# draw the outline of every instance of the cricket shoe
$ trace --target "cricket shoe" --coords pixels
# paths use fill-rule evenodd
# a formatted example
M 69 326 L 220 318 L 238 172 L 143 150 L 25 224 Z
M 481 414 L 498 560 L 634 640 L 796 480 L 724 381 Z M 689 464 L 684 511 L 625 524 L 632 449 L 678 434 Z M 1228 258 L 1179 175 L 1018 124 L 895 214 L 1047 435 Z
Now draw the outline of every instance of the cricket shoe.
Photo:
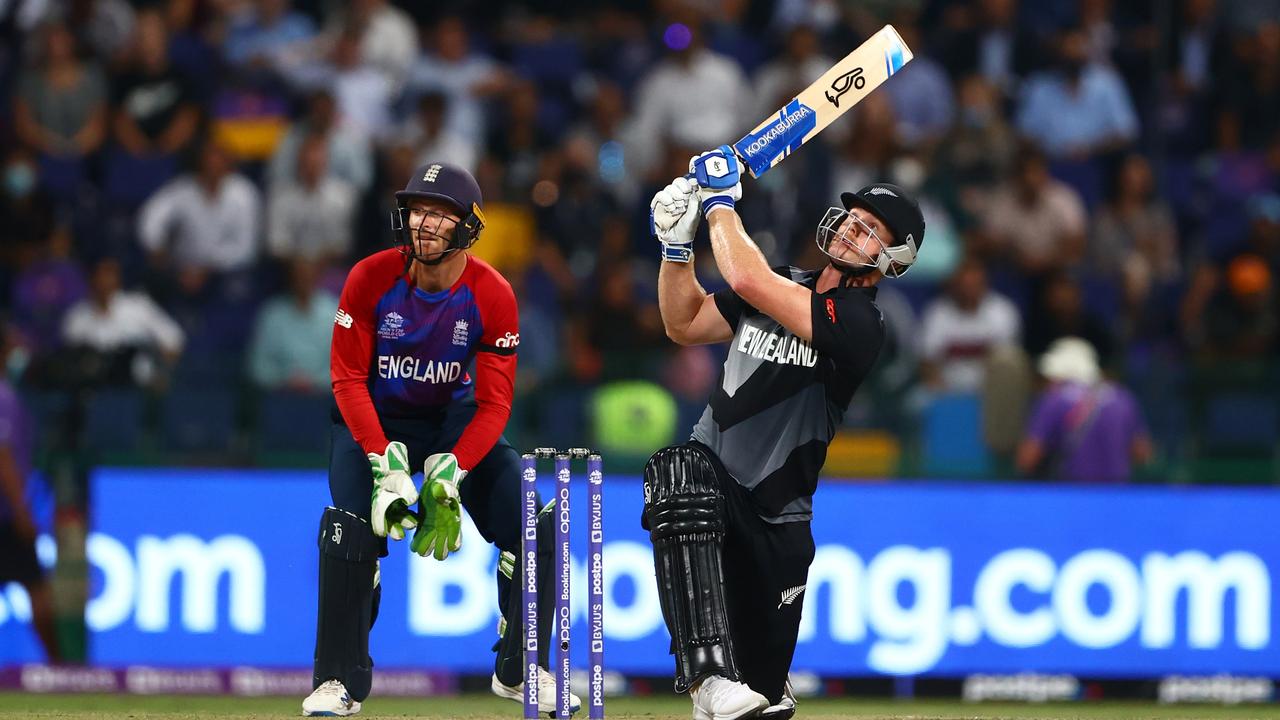
M 743 683 L 734 681 L 718 675 L 711 675 L 703 680 L 690 694 L 693 701 L 693 720 L 735 720 L 757 716 L 763 709 L 769 706 L 769 700 Z
M 330 679 L 320 685 L 302 703 L 302 715 L 307 716 L 337 716 L 342 717 L 354 715 L 360 712 L 361 703 L 352 698 L 342 683 L 335 679 Z
M 779 703 L 769 706 L 761 712 L 760 717 L 763 720 L 788 720 L 794 716 L 796 711 L 796 700 L 789 680 L 784 686 L 784 693 Z
M 543 667 L 538 668 L 538 710 L 540 714 L 546 714 L 550 717 L 554 717 L 559 708 L 559 704 L 556 689 L 555 676 Z M 524 681 L 513 686 L 504 685 L 494 673 L 491 679 L 491 690 L 495 695 L 521 703 L 524 701 Z M 581 698 L 570 691 L 570 712 L 575 713 L 579 711 L 581 706 Z

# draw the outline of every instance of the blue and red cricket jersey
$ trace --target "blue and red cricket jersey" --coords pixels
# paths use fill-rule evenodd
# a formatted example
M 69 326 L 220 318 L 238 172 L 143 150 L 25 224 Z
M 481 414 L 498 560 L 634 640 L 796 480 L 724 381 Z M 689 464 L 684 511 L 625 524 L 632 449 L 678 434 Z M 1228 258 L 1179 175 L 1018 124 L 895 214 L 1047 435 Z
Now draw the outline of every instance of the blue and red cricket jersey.
M 367 257 L 354 266 L 345 283 L 335 321 L 331 352 L 331 379 L 338 407 L 355 440 L 368 453 L 384 453 L 388 442 L 381 424 L 380 417 L 415 417 L 469 398 L 473 391 L 479 409 L 452 450 L 463 469 L 472 470 L 498 441 L 510 416 L 519 337 L 517 304 L 511 286 L 492 266 L 470 255 L 459 279 L 448 289 L 431 294 L 415 287 L 405 269 L 404 255 L 392 248 Z M 466 370 L 475 359 L 474 382 Z

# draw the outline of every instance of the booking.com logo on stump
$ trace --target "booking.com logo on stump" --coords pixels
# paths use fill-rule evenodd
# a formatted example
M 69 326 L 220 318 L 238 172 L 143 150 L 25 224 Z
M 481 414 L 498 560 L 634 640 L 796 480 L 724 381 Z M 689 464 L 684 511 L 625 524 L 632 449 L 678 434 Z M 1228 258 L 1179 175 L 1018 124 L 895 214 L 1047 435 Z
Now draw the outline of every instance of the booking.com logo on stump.
M 814 527 L 817 552 L 805 587 L 786 590 L 770 604 L 803 602 L 804 612 L 794 669 L 841 676 L 1019 672 L 1027 667 L 1092 676 L 1177 673 L 1264 673 L 1280 665 L 1280 651 L 1271 626 L 1277 609 L 1271 579 L 1280 562 L 1269 519 L 1280 515 L 1280 496 L 1260 491 L 1087 488 L 904 483 L 868 486 L 827 481 L 820 491 Z M 92 526 L 87 545 L 92 587 L 86 613 L 94 662 L 110 665 L 309 666 L 314 642 L 317 520 L 328 496 L 324 473 L 109 469 L 95 474 Z M 430 667 L 487 674 L 497 625 L 494 577 L 497 553 L 467 522 L 461 550 L 442 563 L 413 556 L 399 543 L 384 561 L 382 608 L 370 642 L 380 668 Z M 671 670 L 647 537 L 637 521 L 642 500 L 639 478 L 609 476 L 604 487 L 604 614 L 609 667 L 622 673 L 665 674 Z M 0 664 L 37 659 L 20 625 L 30 618 L 20 588 L 0 587 Z M 586 587 L 578 585 L 570 607 L 576 637 L 585 636 Z M 585 536 L 573 537 L 573 572 L 587 578 Z M 586 645 L 574 644 L 575 666 L 585 666 Z

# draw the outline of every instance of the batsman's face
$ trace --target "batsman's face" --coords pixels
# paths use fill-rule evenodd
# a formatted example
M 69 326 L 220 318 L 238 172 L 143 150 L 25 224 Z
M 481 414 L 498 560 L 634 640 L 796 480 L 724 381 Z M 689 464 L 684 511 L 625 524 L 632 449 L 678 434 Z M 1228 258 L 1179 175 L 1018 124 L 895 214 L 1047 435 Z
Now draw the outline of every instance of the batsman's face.
M 833 258 L 859 264 L 872 263 L 881 251 L 890 234 L 886 227 L 874 214 L 860 207 L 851 208 L 839 227 L 835 238 L 828 248 L 828 252 Z
M 455 227 L 462 220 L 450 206 L 442 202 L 427 200 L 410 200 L 407 205 L 409 212 L 408 225 L 411 230 L 416 252 L 421 255 L 431 255 L 443 252 L 447 249 Z

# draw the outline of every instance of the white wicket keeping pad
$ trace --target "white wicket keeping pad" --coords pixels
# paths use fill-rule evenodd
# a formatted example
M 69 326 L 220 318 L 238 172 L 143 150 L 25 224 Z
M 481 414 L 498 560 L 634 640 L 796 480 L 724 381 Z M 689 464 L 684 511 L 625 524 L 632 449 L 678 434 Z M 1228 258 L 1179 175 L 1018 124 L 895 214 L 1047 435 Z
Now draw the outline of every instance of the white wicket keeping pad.
M 913 54 L 892 26 L 888 24 L 830 69 L 781 109 L 733 145 L 733 149 L 753 177 L 757 178 L 776 165 L 860 101 L 913 59 Z

